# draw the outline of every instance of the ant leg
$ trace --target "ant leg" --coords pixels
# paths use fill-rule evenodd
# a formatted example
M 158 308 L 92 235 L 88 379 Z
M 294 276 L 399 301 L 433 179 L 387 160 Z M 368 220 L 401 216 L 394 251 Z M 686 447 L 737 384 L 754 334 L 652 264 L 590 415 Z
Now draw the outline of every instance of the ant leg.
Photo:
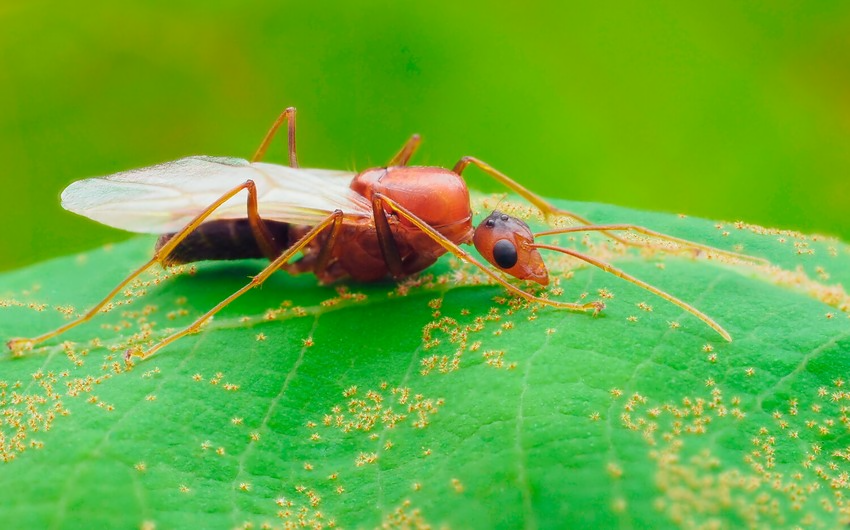
M 592 309 L 596 312 L 604 308 L 604 304 L 600 302 L 581 304 L 555 301 L 538 297 L 525 292 L 509 283 L 497 275 L 489 268 L 484 265 L 409 211 L 394 201 L 377 193 L 378 200 L 383 201 L 390 205 L 397 213 L 405 218 L 447 250 L 462 260 L 472 264 L 484 272 L 510 291 L 528 300 L 556 307 L 579 311 L 586 311 Z M 570 249 L 532 243 L 531 247 L 547 249 L 559 251 L 583 260 L 619 277 L 627 280 L 681 307 L 696 316 L 716 331 L 728 341 L 732 340 L 728 332 L 713 320 L 692 306 L 642 281 L 635 278 L 605 262 Z
M 295 133 L 296 125 L 296 107 L 289 107 L 281 113 L 267 133 L 259 147 L 251 158 L 251 162 L 258 162 L 263 158 L 275 134 L 284 121 L 287 121 L 288 127 L 288 141 L 289 163 L 290 167 L 297 168 L 298 166 L 296 154 L 296 137 Z
M 470 164 L 474 164 L 490 176 L 516 193 L 524 198 L 540 210 L 548 221 L 553 216 L 567 217 L 582 225 L 592 225 L 590 221 L 576 214 L 556 207 L 520 184 L 479 159 L 469 156 L 465 156 L 459 160 L 453 169 L 454 173 L 461 175 L 464 169 Z
M 387 167 L 402 166 L 406 166 L 409 160 L 417 150 L 421 142 L 421 136 L 415 133 L 404 145 L 400 151 L 388 162 Z
M 405 218 L 446 250 L 465 262 L 472 264 L 513 294 L 517 295 L 529 301 L 565 309 L 584 312 L 590 310 L 596 313 L 605 308 L 603 303 L 598 301 L 583 304 L 557 301 L 539 297 L 524 291 L 513 285 L 494 272 L 456 244 L 447 238 L 407 209 L 391 199 L 376 192 L 372 201 L 383 202 L 399 215 Z
M 547 221 L 553 216 L 567 217 L 583 226 L 541 232 L 536 235 L 545 235 L 575 231 L 597 230 L 625 246 L 659 248 L 647 242 L 639 242 L 620 237 L 609 232 L 620 230 L 619 225 L 595 225 L 586 219 L 573 213 L 558 208 L 505 175 L 477 158 L 465 156 L 455 166 L 453 171 L 459 175 L 470 164 L 476 165 L 486 173 L 527 200 L 543 212 Z M 698 249 L 747 261 L 753 261 L 763 264 L 769 263 L 762 259 L 722 250 L 688 241 L 640 227 L 630 225 L 630 230 Z M 595 226 L 599 228 L 589 228 Z
M 375 224 L 377 237 L 380 249 L 385 262 L 390 273 L 394 278 L 400 278 L 404 276 L 404 268 L 397 245 L 386 217 L 382 203 L 390 200 L 376 192 L 372 197 L 373 217 Z
M 490 176 L 524 198 L 531 203 L 541 211 L 547 221 L 556 216 L 569 218 L 581 225 L 593 225 L 590 221 L 576 214 L 556 207 L 520 184 L 479 159 L 469 156 L 465 156 L 458 161 L 453 170 L 456 174 L 461 175 L 462 171 L 470 164 L 474 164 Z M 605 234 L 616 241 L 628 246 L 632 246 L 635 244 L 626 239 L 607 233 Z
M 333 230 L 338 231 L 344 215 L 341 210 L 336 210 L 308 232 L 299 240 L 288 248 L 261 271 L 247 284 L 220 302 L 184 329 L 169 336 L 145 351 L 141 352 L 129 350 L 125 353 L 125 358 L 128 362 L 134 355 L 143 360 L 153 355 L 162 348 L 187 335 L 198 332 L 204 323 L 233 301 L 250 290 L 261 285 L 269 277 L 309 244 L 324 230 L 331 225 Z
M 697 317 L 728 341 L 732 341 L 730 334 L 716 322 L 708 316 L 689 304 L 645 282 L 634 277 L 604 261 L 568 248 L 564 248 L 550 245 L 540 244 L 530 244 L 532 248 L 552 250 L 564 253 L 584 261 L 620 278 L 635 284 L 678 306 Z
M 689 250 L 697 252 L 704 252 L 709 258 L 714 255 L 745 262 L 755 265 L 767 265 L 771 263 L 766 259 L 720 249 L 683 239 L 635 225 L 627 224 L 610 224 L 608 225 L 595 225 L 568 227 L 543 231 L 534 234 L 535 237 L 587 231 L 629 231 L 638 233 L 676 245 L 681 248 L 672 248 L 660 247 L 649 242 L 628 242 L 632 245 L 651 247 L 674 252 L 678 250 Z
M 317 277 L 321 277 L 322 273 L 325 271 L 332 256 L 332 251 L 337 242 L 342 227 L 343 219 L 343 215 L 335 215 L 333 219 L 330 231 L 328 238 L 323 245 L 313 265 L 313 272 Z
M 85 314 L 52 331 L 30 339 L 19 338 L 10 340 L 7 344 L 9 348 L 14 350 L 22 346 L 29 348 L 34 345 L 57 336 L 91 319 L 132 281 L 155 264 L 167 265 L 169 255 L 180 243 L 220 206 L 244 189 L 248 189 L 248 214 L 249 222 L 260 246 L 270 259 L 274 259 L 281 253 L 267 228 L 260 218 L 257 211 L 257 194 L 254 182 L 249 180 L 230 190 L 199 214 L 179 232 L 157 249 L 151 259 L 125 278 L 97 304 Z

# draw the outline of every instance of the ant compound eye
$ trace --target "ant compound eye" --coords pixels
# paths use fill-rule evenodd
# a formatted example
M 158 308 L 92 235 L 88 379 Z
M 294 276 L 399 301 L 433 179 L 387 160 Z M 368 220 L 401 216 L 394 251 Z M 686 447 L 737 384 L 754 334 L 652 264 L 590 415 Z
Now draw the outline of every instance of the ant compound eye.
M 493 257 L 496 264 L 501 268 L 508 269 L 514 266 L 518 262 L 518 257 L 516 248 L 512 242 L 505 239 L 501 239 L 494 244 L 493 251 Z
M 502 214 L 501 217 L 501 221 L 506 222 L 509 220 L 509 216 L 505 214 Z
M 485 226 L 489 227 L 487 228 L 492 228 L 495 226 L 495 222 L 492 218 L 488 218 L 485 222 Z

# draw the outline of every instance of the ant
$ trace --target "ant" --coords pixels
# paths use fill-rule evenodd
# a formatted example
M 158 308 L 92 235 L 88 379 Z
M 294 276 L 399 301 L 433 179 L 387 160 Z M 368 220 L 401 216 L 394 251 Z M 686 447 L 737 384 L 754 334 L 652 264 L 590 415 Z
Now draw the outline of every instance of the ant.
M 548 285 L 548 272 L 539 250 L 557 251 L 572 256 L 637 285 L 690 312 L 730 342 L 730 334 L 707 315 L 679 299 L 599 259 L 573 249 L 534 242 L 536 237 L 577 232 L 600 231 L 618 242 L 633 246 L 653 246 L 648 242 L 626 240 L 615 233 L 629 231 L 665 241 L 696 253 L 702 252 L 755 262 L 763 260 L 695 243 L 630 224 L 594 224 L 574 213 L 561 210 L 479 159 L 465 155 L 451 168 L 407 165 L 422 140 L 414 134 L 385 166 L 356 173 L 300 168 L 296 156 L 296 108 L 289 107 L 276 119 L 251 160 L 197 156 L 136 170 L 74 182 L 62 194 L 62 207 L 108 225 L 132 231 L 160 233 L 153 257 L 117 285 L 105 298 L 83 315 L 54 330 L 30 339 L 11 339 L 7 345 L 13 349 L 30 348 L 91 319 L 130 282 L 155 264 L 166 266 L 197 261 L 265 257 L 271 262 L 245 285 L 184 328 L 161 340 L 145 351 L 129 350 L 124 356 L 145 359 L 180 338 L 198 331 L 214 314 L 282 268 L 292 273 L 312 272 L 324 284 L 348 278 L 363 282 L 404 278 L 426 269 L 447 252 L 474 266 L 510 292 L 529 301 L 574 311 L 599 313 L 604 307 L 603 302 L 575 303 L 545 299 L 513 285 L 492 269 L 520 279 Z M 533 233 L 525 221 L 495 210 L 473 229 L 469 192 L 461 173 L 472 164 L 538 208 L 548 220 L 558 217 L 570 219 L 579 225 Z M 260 162 L 282 123 L 287 123 L 289 167 Z M 471 243 L 493 268 L 487 266 L 459 246 Z M 247 190 L 247 205 L 235 196 Z

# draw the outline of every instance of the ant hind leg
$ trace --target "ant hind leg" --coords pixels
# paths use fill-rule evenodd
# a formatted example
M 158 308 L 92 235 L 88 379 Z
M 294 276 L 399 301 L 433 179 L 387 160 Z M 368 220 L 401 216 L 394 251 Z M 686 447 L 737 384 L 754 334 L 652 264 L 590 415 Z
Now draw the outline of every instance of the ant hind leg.
M 282 123 L 286 120 L 288 127 L 288 143 L 289 163 L 290 167 L 298 168 L 296 152 L 296 137 L 295 133 L 296 127 L 296 107 L 289 107 L 283 111 L 275 121 L 251 159 L 251 162 L 258 162 L 263 158 L 271 142 Z
M 163 244 L 154 254 L 152 258 L 125 278 L 97 304 L 86 313 L 52 331 L 33 338 L 18 338 L 8 341 L 7 346 L 14 351 L 30 348 L 34 345 L 55 337 L 75 327 L 92 319 L 99 312 L 117 295 L 135 279 L 156 264 L 167 266 L 168 257 L 176 247 L 220 206 L 244 189 L 248 191 L 247 207 L 249 223 L 260 247 L 270 260 L 274 260 L 280 255 L 280 250 L 267 228 L 259 216 L 257 208 L 257 194 L 256 187 L 253 181 L 249 180 L 225 193 L 197 216 L 181 230 Z
M 205 323 L 227 305 L 250 290 L 263 284 L 273 273 L 277 271 L 326 229 L 331 226 L 331 235 L 321 251 L 318 261 L 322 267 L 326 266 L 330 252 L 343 221 L 343 211 L 335 210 L 321 222 L 316 225 L 299 240 L 288 248 L 249 281 L 250 282 L 217 304 L 211 309 L 198 318 L 189 326 L 167 337 L 145 351 L 128 350 L 125 354 L 125 359 L 129 362 L 133 355 L 143 360 L 148 358 L 164 347 L 185 336 L 198 332 Z

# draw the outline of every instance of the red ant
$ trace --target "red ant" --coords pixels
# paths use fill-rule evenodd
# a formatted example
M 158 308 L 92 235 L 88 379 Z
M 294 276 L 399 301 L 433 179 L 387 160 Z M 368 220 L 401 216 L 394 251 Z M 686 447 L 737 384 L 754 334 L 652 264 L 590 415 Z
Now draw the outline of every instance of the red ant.
M 603 302 L 573 303 L 542 298 L 514 286 L 459 246 L 471 243 L 494 268 L 516 278 L 548 285 L 548 272 L 538 249 L 560 251 L 633 283 L 687 310 L 731 342 L 729 333 L 701 311 L 599 259 L 568 248 L 535 243 L 535 237 L 576 232 L 599 231 L 626 245 L 649 246 L 646 242 L 628 241 L 611 232 L 631 231 L 673 243 L 687 249 L 753 261 L 760 260 L 698 244 L 629 224 L 595 225 L 573 213 L 560 210 L 489 165 L 473 157 L 463 157 L 451 170 L 439 167 L 407 165 L 420 143 L 420 137 L 414 134 L 386 166 L 354 173 L 298 168 L 295 143 L 296 109 L 289 107 L 278 117 L 250 161 L 232 158 L 190 157 L 160 165 L 72 183 L 62 194 L 63 207 L 108 225 L 132 231 L 162 233 L 152 258 L 128 276 L 86 314 L 50 332 L 31 339 L 12 339 L 9 348 L 26 348 L 56 336 L 94 317 L 114 296 L 155 263 L 163 266 L 194 261 L 267 257 L 271 263 L 243 287 L 227 297 L 186 328 L 163 339 L 145 352 L 131 351 L 126 354 L 146 358 L 181 337 L 198 331 L 204 322 L 242 294 L 259 285 L 280 268 L 293 273 L 313 272 L 323 284 L 347 278 L 367 282 L 391 277 L 398 280 L 425 270 L 447 251 L 474 266 L 514 294 L 533 302 L 575 311 L 601 311 Z M 468 189 L 461 173 L 472 164 L 534 205 L 548 218 L 566 217 L 581 225 L 533 234 L 526 222 L 495 210 L 474 229 Z M 260 162 L 277 130 L 287 121 L 289 167 Z M 247 212 L 235 196 L 247 190 Z M 300 251 L 302 258 L 291 261 Z

